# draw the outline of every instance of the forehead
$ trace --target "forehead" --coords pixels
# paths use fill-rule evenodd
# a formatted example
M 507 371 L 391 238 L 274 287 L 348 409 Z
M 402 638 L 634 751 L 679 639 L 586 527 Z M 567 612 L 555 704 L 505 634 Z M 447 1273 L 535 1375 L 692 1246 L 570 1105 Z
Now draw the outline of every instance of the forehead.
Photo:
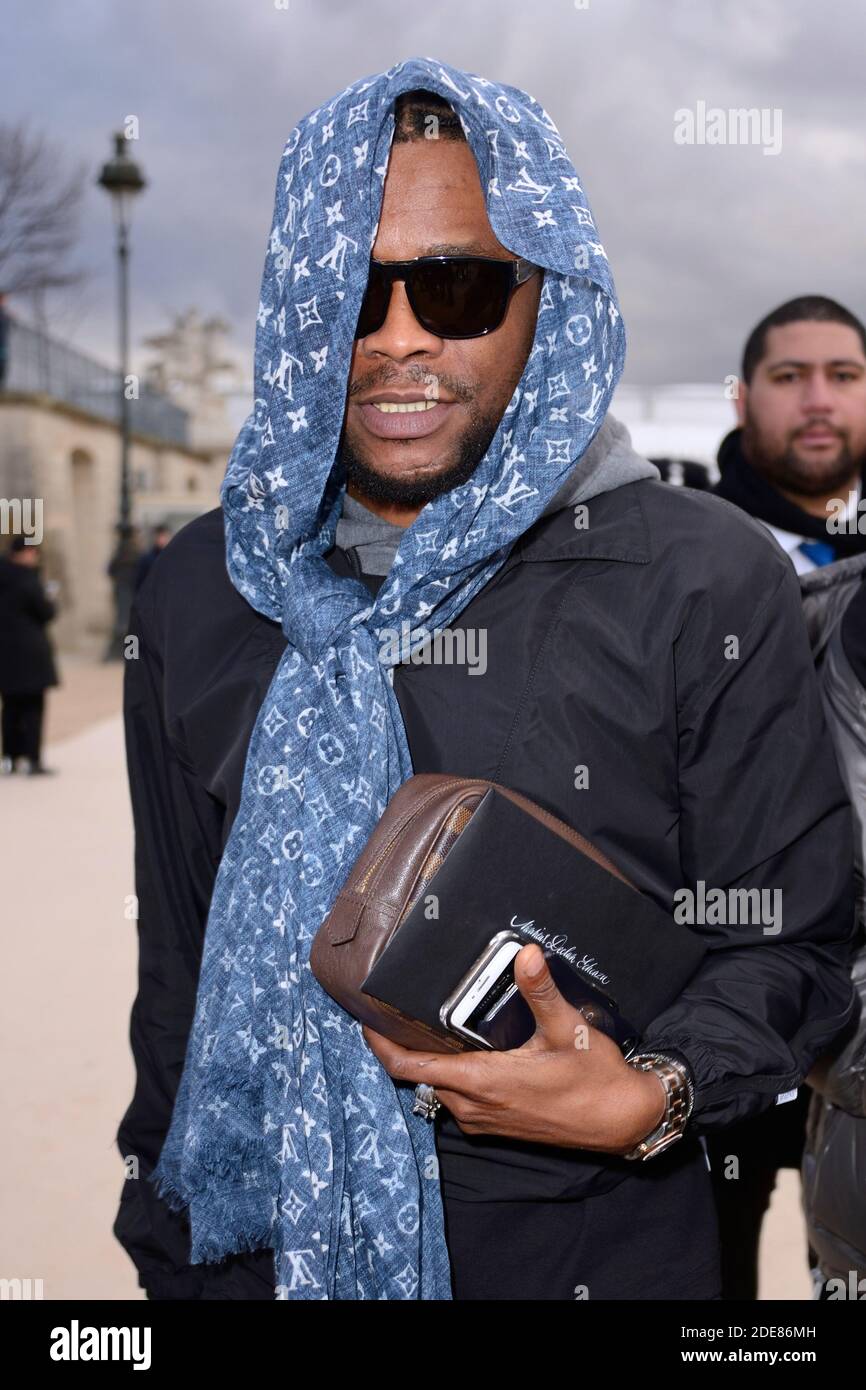
M 373 254 L 379 260 L 410 259 L 420 255 L 443 253 L 444 247 L 455 253 L 458 247 L 477 254 L 496 255 L 507 254 L 490 225 L 477 166 L 469 145 L 462 141 L 424 138 L 392 146 L 384 187 L 382 208 Z
M 845 324 L 815 321 L 797 321 L 792 323 L 774 327 L 768 330 L 763 365 L 770 368 L 776 361 L 793 360 L 817 364 L 841 360 L 866 362 L 860 337 L 856 330 Z

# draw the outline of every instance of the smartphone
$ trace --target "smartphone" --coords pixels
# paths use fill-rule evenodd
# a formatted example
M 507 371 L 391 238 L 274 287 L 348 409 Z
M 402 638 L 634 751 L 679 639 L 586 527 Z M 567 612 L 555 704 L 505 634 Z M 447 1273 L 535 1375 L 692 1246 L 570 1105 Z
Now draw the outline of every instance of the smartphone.
M 514 979 L 514 958 L 528 942 L 513 931 L 507 930 L 496 934 L 440 1009 L 440 1022 L 450 1031 L 479 1047 L 495 1050 L 508 1050 L 526 1043 L 535 1031 L 535 1020 Z M 611 1037 L 628 1057 L 637 1044 L 638 1034 L 621 1016 L 613 999 L 582 976 L 559 953 L 543 951 L 557 987 L 570 1004 L 581 1009 L 586 1022 Z

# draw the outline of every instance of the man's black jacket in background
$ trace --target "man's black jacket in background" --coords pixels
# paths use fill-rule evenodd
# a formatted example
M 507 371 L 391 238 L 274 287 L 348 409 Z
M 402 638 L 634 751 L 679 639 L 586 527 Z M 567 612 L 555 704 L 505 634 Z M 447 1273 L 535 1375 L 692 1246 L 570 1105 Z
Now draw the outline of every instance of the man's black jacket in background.
M 697 926 L 712 947 L 694 980 L 645 1034 L 644 1044 L 685 1054 L 697 1080 L 691 1134 L 649 1163 L 462 1132 L 446 1113 L 437 1120 L 437 1142 L 456 1297 L 571 1297 L 567 1281 L 582 1280 L 592 1298 L 709 1298 L 717 1292 L 716 1216 L 699 1136 L 761 1111 L 797 1084 L 852 1013 L 853 995 L 846 968 L 853 926 L 851 818 L 824 723 L 793 570 L 761 528 L 716 498 L 641 480 L 588 502 L 589 526 L 578 528 L 570 508 L 542 518 L 514 547 L 507 562 L 453 624 L 487 631 L 487 673 L 474 676 L 466 666 L 401 665 L 394 676 L 415 770 L 494 779 L 533 798 L 589 836 L 643 890 L 670 911 L 675 891 L 703 879 L 707 886 L 782 889 L 782 932 L 765 936 L 760 926 Z M 186 1222 L 159 1202 L 147 1180 L 168 1126 L 194 1007 L 205 920 L 218 862 L 239 803 L 248 738 L 285 644 L 281 627 L 255 612 L 227 580 L 221 514 L 216 510 L 190 524 L 172 541 L 137 598 L 133 626 L 141 648 L 126 670 L 125 714 L 136 837 L 141 977 L 130 1028 L 138 1085 L 117 1137 L 121 1154 L 139 1156 L 141 1177 L 125 1182 L 115 1230 L 155 1298 L 271 1298 L 270 1252 L 233 1257 L 218 1267 L 189 1267 Z M 335 551 L 331 564 L 346 572 L 347 556 Z
M 723 1298 L 736 1301 L 757 1299 L 760 1232 L 780 1167 L 801 1168 L 811 1090 L 804 1085 L 795 1101 L 746 1119 L 726 1133 L 713 1136 L 709 1142 L 722 1235 Z M 866 550 L 866 536 L 856 531 L 835 534 L 827 529 L 827 518 L 809 513 L 785 496 L 750 464 L 743 451 L 743 428 L 731 430 L 721 443 L 717 455 L 721 476 L 713 492 L 758 520 L 783 531 L 831 546 L 835 560 L 849 558 Z M 739 1162 L 736 1179 L 729 1176 L 731 1156 Z

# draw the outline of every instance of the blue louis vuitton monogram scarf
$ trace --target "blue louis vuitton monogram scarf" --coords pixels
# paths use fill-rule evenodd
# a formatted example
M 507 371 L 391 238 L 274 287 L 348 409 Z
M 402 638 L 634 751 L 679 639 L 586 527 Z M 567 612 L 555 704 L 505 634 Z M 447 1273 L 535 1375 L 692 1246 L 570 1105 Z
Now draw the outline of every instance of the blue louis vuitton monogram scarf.
M 256 610 L 281 623 L 288 643 L 250 736 L 241 804 L 219 867 L 208 920 L 195 1015 L 172 1121 L 153 1179 L 171 1207 L 189 1209 L 193 1264 L 259 1248 L 274 1249 L 278 1299 L 449 1299 L 451 1295 L 433 1127 L 412 1113 L 413 1087 L 394 1083 L 367 1047 L 359 1025 L 323 992 L 308 967 L 312 938 L 392 795 L 413 770 L 392 682 L 394 651 L 376 633 L 447 627 L 497 571 L 513 544 L 540 515 L 601 426 L 624 361 L 625 339 L 611 275 L 581 184 L 550 115 L 526 93 L 428 59 L 413 59 L 352 85 L 298 123 L 282 153 L 258 314 L 254 365 L 255 403 L 233 449 L 221 493 L 230 580 Z M 376 601 L 358 580 L 335 575 L 323 557 L 332 546 L 345 483 L 335 467 L 355 328 L 380 211 L 397 95 L 419 87 L 441 94 L 457 111 L 479 169 L 490 223 L 503 246 L 545 268 L 533 348 L 517 388 L 471 481 L 428 504 L 407 528 Z

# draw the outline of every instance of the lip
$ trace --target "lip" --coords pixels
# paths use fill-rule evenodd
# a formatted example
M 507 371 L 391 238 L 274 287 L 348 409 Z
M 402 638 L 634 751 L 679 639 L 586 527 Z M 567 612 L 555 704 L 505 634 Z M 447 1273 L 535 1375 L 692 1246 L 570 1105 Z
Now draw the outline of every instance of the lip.
M 835 442 L 837 437 L 834 432 L 822 429 L 816 430 L 808 430 L 800 433 L 799 438 L 807 442 L 818 443 L 824 443 Z
M 422 412 L 396 413 L 382 413 L 370 402 L 374 399 L 385 402 L 404 403 L 428 399 L 423 395 L 402 395 L 382 392 L 369 401 L 358 404 L 362 419 L 371 433 L 380 438 L 420 438 L 431 434 L 445 422 L 454 406 L 454 402 L 439 401 L 435 406 Z

